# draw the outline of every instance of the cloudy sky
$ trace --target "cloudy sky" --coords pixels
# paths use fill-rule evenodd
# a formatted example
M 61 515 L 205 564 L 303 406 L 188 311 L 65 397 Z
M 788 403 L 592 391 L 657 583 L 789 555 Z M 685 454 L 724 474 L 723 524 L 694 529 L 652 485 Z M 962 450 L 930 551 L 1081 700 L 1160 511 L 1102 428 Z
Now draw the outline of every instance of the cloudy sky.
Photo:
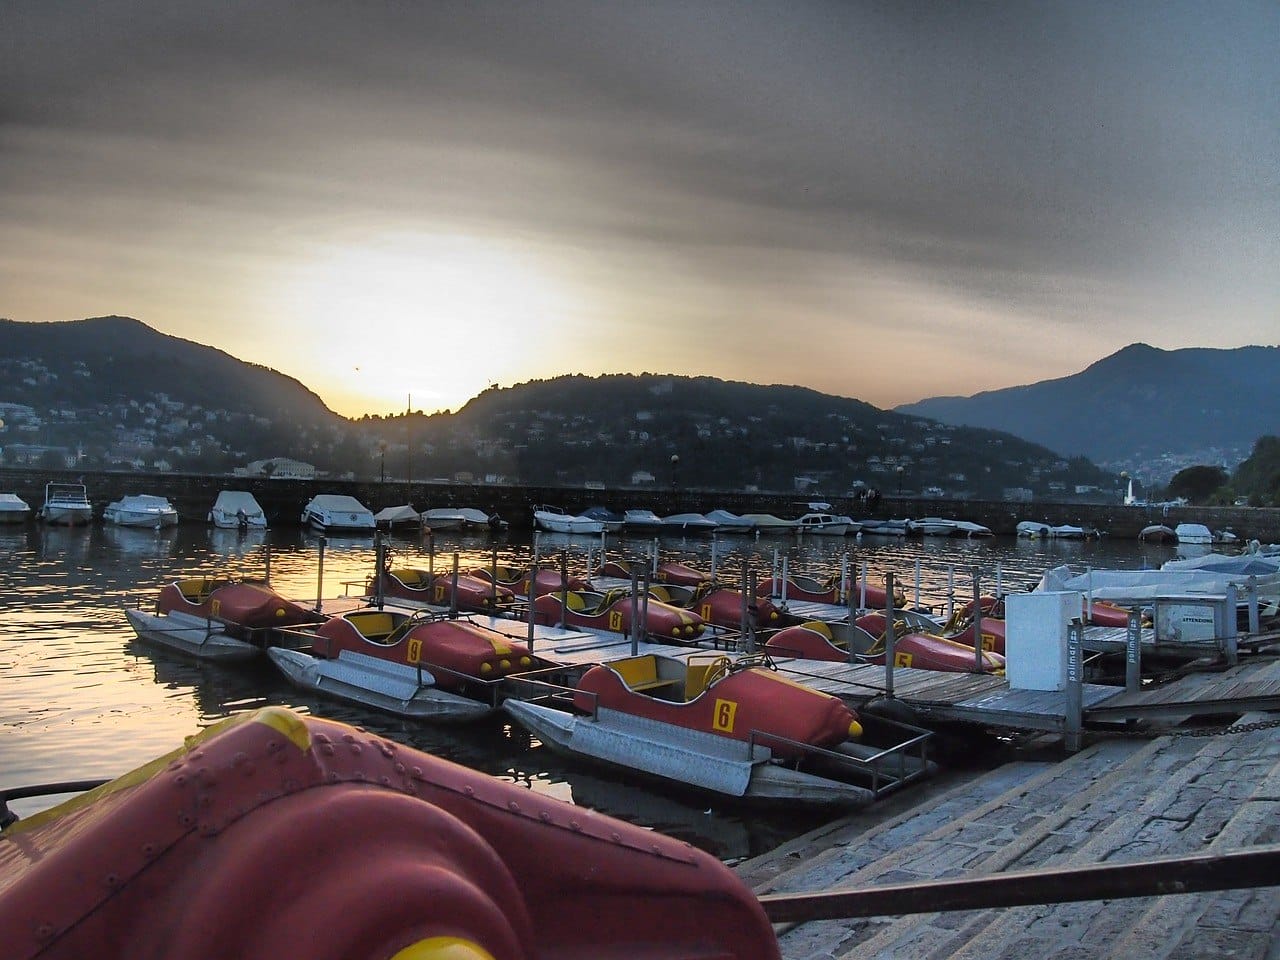
M 68 0 L 6 0 L 0 13 L 0 317 L 53 322 L 118 313 L 296 376 L 344 415 L 455 408 L 484 388 L 569 373 L 667 372 L 806 386 L 884 406 L 1068 375 L 1136 340 L 1167 348 L 1280 342 L 1280 4 L 1265 2 L 1148 3 L 682 2 L 564 2 Z

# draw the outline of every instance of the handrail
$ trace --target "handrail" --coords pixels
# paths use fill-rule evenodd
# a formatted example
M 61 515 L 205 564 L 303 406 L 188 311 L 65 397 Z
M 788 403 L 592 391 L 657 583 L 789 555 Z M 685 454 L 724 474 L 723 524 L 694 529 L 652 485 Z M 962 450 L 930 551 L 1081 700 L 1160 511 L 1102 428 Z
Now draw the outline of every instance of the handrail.
M 1280 885 L 1280 846 L 1271 845 L 1225 854 L 1162 858 L 1131 863 L 1042 869 L 977 877 L 882 886 L 808 894 L 767 894 L 758 898 L 771 922 L 778 923 L 895 915 L 1100 900 L 1276 886 Z

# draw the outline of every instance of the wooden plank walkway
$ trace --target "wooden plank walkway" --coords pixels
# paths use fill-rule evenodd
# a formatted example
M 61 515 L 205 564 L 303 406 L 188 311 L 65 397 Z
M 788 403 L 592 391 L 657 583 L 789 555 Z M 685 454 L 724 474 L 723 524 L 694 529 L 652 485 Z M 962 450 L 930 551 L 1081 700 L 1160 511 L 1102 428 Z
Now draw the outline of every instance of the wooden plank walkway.
M 1227 669 L 1192 673 L 1165 684 L 1148 686 L 1133 692 L 1122 691 L 1103 705 L 1085 711 L 1085 719 L 1094 721 L 1151 717 L 1179 717 L 1220 713 L 1236 713 L 1259 710 L 1272 711 L 1280 710 L 1280 659 L 1245 658 L 1239 665 Z

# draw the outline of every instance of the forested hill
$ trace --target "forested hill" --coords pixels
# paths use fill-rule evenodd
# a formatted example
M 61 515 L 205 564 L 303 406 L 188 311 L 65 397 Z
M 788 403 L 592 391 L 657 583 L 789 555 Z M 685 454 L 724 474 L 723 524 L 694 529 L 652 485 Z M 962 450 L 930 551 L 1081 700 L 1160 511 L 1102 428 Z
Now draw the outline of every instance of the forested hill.
M 34 323 L 0 320 L 0 370 L 5 374 L 0 401 L 45 408 L 55 404 L 76 408 L 110 405 L 122 401 L 150 399 L 160 393 L 186 405 L 245 414 L 274 415 L 277 411 L 296 421 L 315 424 L 340 420 L 316 394 L 295 380 L 265 366 L 245 362 L 215 348 L 161 333 L 133 318 L 110 316 L 65 322 Z

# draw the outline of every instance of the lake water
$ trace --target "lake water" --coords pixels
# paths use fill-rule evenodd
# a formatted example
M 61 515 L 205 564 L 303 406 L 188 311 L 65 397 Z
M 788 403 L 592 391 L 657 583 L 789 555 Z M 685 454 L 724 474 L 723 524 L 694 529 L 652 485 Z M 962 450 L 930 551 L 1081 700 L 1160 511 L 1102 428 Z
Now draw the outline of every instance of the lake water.
M 269 561 L 272 586 L 295 600 L 342 595 L 348 582 L 363 582 L 375 565 L 372 539 L 328 539 L 321 577 L 319 538 L 298 530 L 239 533 L 186 525 L 157 533 L 98 525 L 75 529 L 29 526 L 0 530 L 0 780 L 3 787 L 119 775 L 179 746 L 183 738 L 233 713 L 274 704 L 342 720 L 527 788 L 660 830 L 729 861 L 760 854 L 823 823 L 823 817 L 796 813 L 751 811 L 642 784 L 559 759 L 501 718 L 466 727 L 434 727 L 311 697 L 288 685 L 267 662 L 235 666 L 202 664 L 137 643 L 122 611 L 128 605 L 151 602 L 161 585 L 180 576 L 203 574 L 262 577 Z M 736 582 L 747 569 L 764 578 L 786 560 L 789 572 L 821 575 L 865 568 L 874 583 L 891 570 L 913 600 L 919 575 L 921 601 L 943 609 L 950 589 L 960 603 L 973 594 L 973 568 L 981 571 L 983 592 L 993 592 L 998 576 L 1005 590 L 1032 587 L 1045 568 L 1063 563 L 1130 568 L 1158 565 L 1173 555 L 1172 548 L 1105 539 L 1085 542 L 937 539 L 781 537 L 660 539 L 661 556 L 709 569 L 713 558 L 721 575 Z M 449 570 L 455 553 L 462 568 L 492 563 L 527 565 L 535 547 L 528 540 L 436 535 L 431 552 L 416 538 L 392 538 L 398 561 Z M 547 536 L 537 541 L 538 555 L 584 573 L 588 546 L 599 556 L 600 541 Z M 653 541 L 609 537 L 605 542 L 610 557 L 634 556 L 651 548 Z M 28 816 L 52 800 L 14 802 L 15 812 Z

